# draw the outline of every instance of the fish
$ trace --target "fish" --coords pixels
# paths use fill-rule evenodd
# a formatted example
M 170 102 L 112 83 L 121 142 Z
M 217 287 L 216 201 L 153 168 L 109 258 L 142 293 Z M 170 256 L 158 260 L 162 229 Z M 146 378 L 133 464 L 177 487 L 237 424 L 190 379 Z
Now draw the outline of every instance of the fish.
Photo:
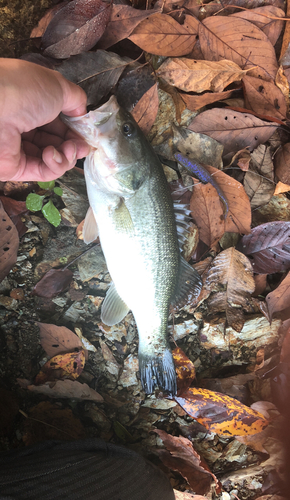
M 184 206 L 178 204 L 174 207 L 167 181 L 160 161 L 131 114 L 119 106 L 114 95 L 105 104 L 81 117 L 62 117 L 64 122 L 86 140 L 91 147 L 91 151 L 84 161 L 84 171 L 90 207 L 85 219 L 83 229 L 84 242 L 89 243 L 99 237 L 102 249 L 112 281 L 102 304 L 101 313 L 101 321 L 105 324 L 111 326 L 120 322 L 131 309 L 136 323 L 139 337 L 138 353 L 140 378 L 145 394 L 151 394 L 157 388 L 175 396 L 177 388 L 176 375 L 173 358 L 169 343 L 167 327 L 170 308 L 184 299 L 190 289 L 193 297 L 198 297 L 202 284 L 199 274 L 181 257 L 180 244 L 184 238 L 187 225 L 186 218 L 189 212 Z

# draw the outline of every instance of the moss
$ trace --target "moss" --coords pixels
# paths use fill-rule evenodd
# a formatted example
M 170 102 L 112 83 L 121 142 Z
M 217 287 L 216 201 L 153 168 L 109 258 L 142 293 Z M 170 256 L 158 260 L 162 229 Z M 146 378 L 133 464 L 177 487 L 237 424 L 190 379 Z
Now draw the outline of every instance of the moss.
M 29 40 L 30 33 L 34 26 L 36 26 L 43 15 L 48 8 L 52 7 L 55 1 L 51 0 L 0 0 L 0 57 L 19 57 L 28 52 L 35 50 L 35 41 Z

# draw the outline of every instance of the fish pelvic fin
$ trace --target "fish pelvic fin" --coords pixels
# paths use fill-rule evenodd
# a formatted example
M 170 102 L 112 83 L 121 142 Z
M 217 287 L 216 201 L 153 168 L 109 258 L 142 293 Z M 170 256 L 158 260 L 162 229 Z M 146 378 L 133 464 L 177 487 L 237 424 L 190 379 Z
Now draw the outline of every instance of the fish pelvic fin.
M 93 208 L 89 207 L 84 221 L 83 232 L 84 243 L 88 244 L 96 240 L 99 234 L 97 223 L 92 209 Z
M 195 302 L 199 295 L 201 291 L 202 286 L 202 282 L 201 278 L 196 270 L 187 263 L 183 257 L 180 257 L 180 265 L 177 284 L 176 285 L 173 297 L 171 301 L 171 311 L 175 311 L 179 309 L 184 306 L 188 301 Z
M 175 395 L 177 390 L 176 373 L 172 354 L 169 348 L 166 348 L 165 350 L 157 355 L 151 355 L 139 349 L 139 368 L 142 386 L 146 394 L 151 394 L 157 386 L 161 389 L 168 392 L 173 396 Z

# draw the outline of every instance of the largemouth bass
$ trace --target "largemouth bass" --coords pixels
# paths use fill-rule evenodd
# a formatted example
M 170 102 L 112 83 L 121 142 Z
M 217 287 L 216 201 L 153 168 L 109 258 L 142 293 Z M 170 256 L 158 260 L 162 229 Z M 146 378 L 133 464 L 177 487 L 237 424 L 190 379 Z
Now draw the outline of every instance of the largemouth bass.
M 102 322 L 111 326 L 121 321 L 130 309 L 134 315 L 139 335 L 139 366 L 142 385 L 146 393 L 152 393 L 156 386 L 172 394 L 176 394 L 176 377 L 174 364 L 168 340 L 167 325 L 170 305 L 179 302 L 188 289 L 193 290 L 193 295 L 199 296 L 201 285 L 201 280 L 198 274 L 180 255 L 177 227 L 172 199 L 161 163 L 131 115 L 119 107 L 114 96 L 107 103 L 81 117 L 65 117 L 64 121 L 71 128 L 76 131 L 93 147 L 85 161 L 84 169 L 90 208 L 86 217 L 83 230 L 84 240 L 88 243 L 92 241 L 99 235 L 100 241 L 112 282 L 102 305 L 101 316 Z M 178 206 L 179 219 L 182 219 L 182 207 Z

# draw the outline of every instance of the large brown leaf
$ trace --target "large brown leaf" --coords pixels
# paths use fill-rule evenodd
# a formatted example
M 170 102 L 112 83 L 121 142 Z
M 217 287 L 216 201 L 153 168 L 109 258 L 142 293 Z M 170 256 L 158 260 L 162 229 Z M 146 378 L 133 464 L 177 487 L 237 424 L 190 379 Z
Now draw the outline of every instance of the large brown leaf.
M 228 60 L 214 61 L 200 61 L 187 58 L 168 58 L 160 67 L 157 71 L 158 76 L 162 78 L 170 84 L 186 92 L 195 92 L 199 93 L 208 90 L 216 92 L 220 92 L 231 83 L 240 80 L 247 73 L 233 62 Z
M 285 16 L 285 12 L 281 9 L 273 5 L 268 5 L 266 6 L 260 7 L 253 9 L 242 11 L 232 14 L 232 17 L 236 17 L 247 20 L 254 24 L 259 28 L 266 34 L 270 41 L 273 46 L 274 46 L 278 39 L 280 35 L 284 25 L 284 21 L 282 20 Z M 281 20 L 274 19 L 280 16 Z
M 232 247 L 221 252 L 216 258 L 215 258 L 206 275 L 204 288 L 213 292 L 207 301 L 210 313 L 213 314 L 217 312 L 225 311 L 228 325 L 240 332 L 244 324 L 243 313 L 243 309 L 247 310 L 248 302 L 250 298 L 250 294 L 254 292 L 255 286 L 252 267 L 249 259 Z
M 244 76 L 242 81 L 244 86 L 246 108 L 249 109 L 255 113 L 261 115 L 278 118 L 280 121 L 286 118 L 287 109 L 284 96 L 280 89 L 272 82 L 263 81 L 259 78 L 248 76 Z
M 40 338 L 41 345 L 49 357 L 52 357 L 62 353 L 82 349 L 82 343 L 78 336 L 73 332 L 64 326 L 60 327 L 53 324 L 49 324 L 38 322 Z
M 267 295 L 266 300 L 268 307 L 270 319 L 272 320 L 273 317 L 277 317 L 285 320 L 290 318 L 290 273 L 288 273 L 286 277 L 276 289 Z
M 282 183 L 286 184 L 290 184 L 290 143 L 286 143 L 283 147 L 278 150 L 277 153 L 274 158 L 275 169 L 275 173 L 277 177 Z
M 237 65 L 246 70 L 255 66 L 258 68 L 251 70 L 251 75 L 262 79 L 271 80 L 275 79 L 278 68 L 275 52 L 273 47 L 268 38 L 262 31 L 249 21 L 242 19 L 231 17 L 215 16 L 204 20 L 200 25 L 199 30 L 199 37 L 201 48 L 203 55 L 206 60 L 215 60 L 228 59 L 234 61 Z
M 195 181 L 195 184 L 190 202 L 190 206 L 191 214 L 199 230 L 199 237 L 205 244 L 211 247 L 221 238 L 225 231 L 224 227 L 225 227 L 223 216 L 223 208 L 222 208 L 219 196 L 215 188 L 209 183 L 205 185 Z
M 244 179 L 244 188 L 250 199 L 252 210 L 269 202 L 275 191 L 274 174 L 274 168 L 272 160 L 272 155 L 269 148 L 261 144 L 251 154 L 251 159 L 250 168 L 246 173 Z
M 48 26 L 42 38 L 42 45 L 44 49 L 44 55 L 62 59 L 91 49 L 101 37 L 110 19 L 111 5 L 101 0 L 73 0 L 57 12 Z
M 162 450 L 158 450 L 158 454 L 164 464 L 171 469 L 179 471 L 182 476 L 186 479 L 188 483 L 195 492 L 199 494 L 204 494 L 209 493 L 213 479 L 216 485 L 216 490 L 220 490 L 218 481 L 214 475 L 210 471 L 207 465 L 200 457 L 194 449 L 190 440 L 181 436 L 172 436 L 168 434 L 163 430 L 155 429 L 155 432 L 159 435 L 168 451 Z
M 9 272 L 16 262 L 17 258 L 17 254 L 19 245 L 19 238 L 17 230 L 15 226 L 5 211 L 2 203 L 0 200 L 0 282 L 6 277 Z
M 98 43 L 98 47 L 105 50 L 120 41 L 129 36 L 137 25 L 143 20 L 153 14 L 157 14 L 158 10 L 144 10 L 136 9 L 128 5 L 118 4 L 113 4 L 110 20 L 102 37 Z
M 242 113 L 228 109 L 219 109 L 215 108 L 204 112 L 198 115 L 191 123 L 188 128 L 191 130 L 208 135 L 224 145 L 224 155 L 231 155 L 245 148 L 254 149 L 260 144 L 266 142 L 271 136 L 277 128 L 277 124 L 266 122 L 250 114 Z
M 244 236 L 237 247 L 240 251 L 249 256 L 255 273 L 263 274 L 279 272 L 284 272 L 290 268 L 290 246 L 289 242 L 290 236 L 290 222 L 280 221 L 276 221 L 274 222 L 264 223 L 252 229 L 251 234 Z
M 196 37 L 199 23 L 196 19 L 191 16 L 186 15 L 184 24 L 181 25 L 171 17 L 166 14 L 157 13 L 146 19 L 139 24 L 128 38 L 142 49 L 152 54 L 174 57 L 189 54 L 192 50 L 196 41 Z
M 180 94 L 188 109 L 192 111 L 196 111 L 201 108 L 207 105 L 224 99 L 228 99 L 232 95 L 233 91 L 231 90 L 227 90 L 229 91 L 210 93 L 208 92 L 201 95 Z
M 145 135 L 147 135 L 153 125 L 157 115 L 159 102 L 158 97 L 158 87 L 156 82 L 141 98 L 133 109 L 132 114 L 135 120 Z
M 50 299 L 54 297 L 60 293 L 68 288 L 71 281 L 73 277 L 73 272 L 68 269 L 50 269 L 33 288 L 32 294 L 41 297 Z

